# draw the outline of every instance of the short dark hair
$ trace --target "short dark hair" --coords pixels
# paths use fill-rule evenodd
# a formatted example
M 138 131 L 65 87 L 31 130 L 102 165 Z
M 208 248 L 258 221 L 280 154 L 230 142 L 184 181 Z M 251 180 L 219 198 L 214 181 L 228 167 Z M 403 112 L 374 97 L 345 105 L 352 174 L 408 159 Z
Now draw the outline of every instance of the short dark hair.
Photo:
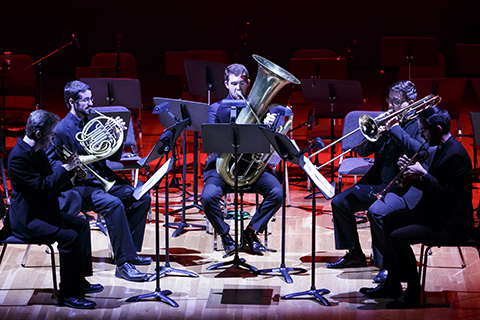
M 64 99 L 66 104 L 70 109 L 69 101 L 71 97 L 74 101 L 75 101 L 79 99 L 79 93 L 81 92 L 83 93 L 90 89 L 89 85 L 83 82 L 76 80 L 74 81 L 69 82 L 65 85 L 64 92 Z
M 393 91 L 401 93 L 405 101 L 412 101 L 410 100 L 416 101 L 417 97 L 417 92 L 415 84 L 409 80 L 399 80 L 391 85 L 389 88 L 390 91 Z
M 26 136 L 31 139 L 35 139 L 35 134 L 38 130 L 43 134 L 49 130 L 57 124 L 60 120 L 59 116 L 50 112 L 43 110 L 36 110 L 31 113 L 27 121 L 26 128 Z
M 450 132 L 451 123 L 451 119 L 449 113 L 445 109 L 437 107 L 430 107 L 419 113 L 418 118 L 424 120 L 429 126 L 436 127 L 438 124 L 442 129 L 441 134 L 444 135 Z
M 231 64 L 226 69 L 225 68 L 224 79 L 227 83 L 229 79 L 229 76 L 233 74 L 235 76 L 247 75 L 246 76 L 246 78 L 249 79 L 249 73 L 245 66 L 244 66 L 241 64 Z

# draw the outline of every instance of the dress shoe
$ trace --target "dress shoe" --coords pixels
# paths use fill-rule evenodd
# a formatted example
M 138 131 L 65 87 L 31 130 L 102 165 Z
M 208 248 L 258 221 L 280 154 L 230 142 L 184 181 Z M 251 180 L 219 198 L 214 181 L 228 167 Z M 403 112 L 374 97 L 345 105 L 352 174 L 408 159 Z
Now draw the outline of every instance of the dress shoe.
M 247 227 L 244 231 L 244 239 L 246 246 L 250 248 L 253 252 L 257 253 L 261 253 L 266 251 L 266 249 L 261 243 L 255 231 Z
M 148 275 L 137 270 L 134 265 L 133 265 L 129 262 L 127 262 L 120 266 L 117 266 L 116 269 L 115 276 L 119 278 L 123 278 L 129 281 L 145 281 L 148 277 Z
M 134 265 L 148 265 L 152 263 L 153 261 L 154 260 L 150 257 L 143 257 L 136 255 L 138 256 L 128 262 L 132 263 Z
M 413 295 L 408 293 L 407 289 L 404 294 L 395 300 L 386 303 L 386 308 L 389 309 L 405 309 L 418 308 L 420 305 L 420 296 Z
M 83 292 L 86 294 L 97 293 L 103 291 L 104 289 L 103 285 L 99 284 L 92 284 L 88 283 L 88 285 L 87 285 L 83 288 Z
M 327 263 L 324 265 L 328 268 L 336 269 L 347 268 L 361 267 L 365 267 L 367 266 L 366 259 L 365 255 L 363 253 L 359 253 L 347 252 L 347 254 L 337 261 L 335 262 Z
M 226 254 L 226 256 L 229 256 L 233 254 L 235 250 L 235 243 L 234 241 L 228 233 L 222 236 L 221 235 L 223 248 Z
M 388 270 L 382 269 L 373 279 L 375 283 L 381 283 L 385 282 L 386 279 L 388 274 Z
M 400 284 L 387 286 L 385 283 L 381 283 L 375 288 L 368 288 L 364 287 L 359 290 L 359 292 L 371 298 L 388 298 L 395 299 L 401 296 L 403 291 L 401 286 Z
M 58 306 L 65 306 L 78 309 L 92 309 L 96 307 L 96 303 L 92 301 L 86 299 L 80 296 L 70 296 L 72 297 L 67 297 L 59 298 Z

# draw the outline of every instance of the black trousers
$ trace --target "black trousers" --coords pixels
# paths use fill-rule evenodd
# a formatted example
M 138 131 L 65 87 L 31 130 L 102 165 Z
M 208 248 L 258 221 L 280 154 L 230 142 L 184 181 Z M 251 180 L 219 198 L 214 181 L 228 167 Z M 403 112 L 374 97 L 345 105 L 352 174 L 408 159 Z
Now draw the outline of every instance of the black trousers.
M 383 229 L 387 243 L 387 247 L 384 254 L 384 268 L 388 270 L 389 281 L 400 282 L 406 282 L 410 284 L 419 284 L 419 274 L 417 268 L 416 258 L 411 245 L 422 243 L 447 243 L 464 238 L 469 233 L 463 232 L 463 233 L 441 225 L 436 221 L 432 221 L 424 216 L 421 210 L 415 210 L 404 212 L 394 212 L 384 217 Z
M 282 186 L 274 175 L 265 171 L 251 188 L 263 196 L 263 200 L 251 220 L 250 225 L 258 232 L 264 231 L 270 219 L 280 207 L 282 203 Z M 223 219 L 223 213 L 220 207 L 220 201 L 224 194 L 231 190 L 231 186 L 223 181 L 217 173 L 207 178 L 202 194 L 201 199 L 205 215 L 218 233 L 222 235 L 229 232 L 229 225 Z
M 83 289 L 88 283 L 85 277 L 92 275 L 92 266 L 91 243 L 89 223 L 84 219 L 71 215 L 62 213 L 61 217 L 60 228 L 55 234 L 44 237 L 46 241 L 54 241 L 58 243 L 57 247 L 60 255 L 60 295 L 63 297 L 73 296 L 81 293 Z
M 151 198 L 148 193 L 138 200 L 133 197 L 134 188 L 129 185 L 114 185 L 107 194 L 100 186 L 84 185 L 71 188 L 79 193 L 83 201 L 82 209 L 90 211 L 94 211 L 103 216 L 107 225 L 111 244 L 114 252 L 116 265 L 121 265 L 125 262 L 133 259 L 137 257 L 137 252 L 141 251 L 144 237 L 147 214 L 151 204 Z

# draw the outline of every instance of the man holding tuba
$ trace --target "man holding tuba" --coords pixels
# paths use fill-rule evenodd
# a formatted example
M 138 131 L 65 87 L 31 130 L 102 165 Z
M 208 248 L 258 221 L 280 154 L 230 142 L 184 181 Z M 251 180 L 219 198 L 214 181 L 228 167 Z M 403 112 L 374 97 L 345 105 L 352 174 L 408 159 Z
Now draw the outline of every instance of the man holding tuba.
M 270 219 L 280 207 L 282 202 L 282 188 L 279 182 L 273 174 L 268 168 L 261 175 L 257 181 L 251 185 L 252 189 L 259 193 L 263 196 L 263 201 L 252 218 L 249 224 L 244 231 L 244 239 L 247 247 L 257 254 L 267 250 L 258 239 L 257 233 L 264 231 Z M 223 221 L 223 214 L 219 204 L 222 196 L 230 190 L 230 185 L 223 181 L 216 169 L 216 161 L 219 154 L 212 154 L 207 161 L 205 167 L 204 176 L 205 184 L 201 198 L 204 211 L 207 217 L 217 232 L 221 235 L 223 247 L 227 255 L 233 254 L 235 248 L 235 244 L 229 233 L 229 225 Z M 226 108 L 221 105 L 226 100 L 238 100 L 246 96 L 248 87 L 250 83 L 248 70 L 242 64 L 232 64 L 226 68 L 224 76 L 225 85 L 229 91 L 229 95 L 223 100 L 209 106 L 208 110 L 207 123 L 230 123 L 230 107 Z M 264 120 L 265 124 L 271 125 L 275 119 L 275 115 L 269 113 Z
M 375 154 L 373 167 L 355 185 L 336 196 L 331 202 L 334 224 L 336 249 L 348 249 L 347 254 L 338 261 L 326 264 L 326 268 L 367 267 L 366 259 L 361 247 L 357 230 L 355 213 L 361 211 L 368 210 L 367 215 L 370 221 L 372 240 L 373 264 L 381 268 L 383 264 L 384 242 L 382 230 L 382 220 L 384 216 L 392 212 L 412 209 L 418 202 L 422 194 L 420 190 L 413 188 L 401 188 L 396 186 L 388 193 L 383 201 L 377 199 L 377 195 L 393 180 L 399 171 L 397 160 L 401 155 L 406 154 L 411 157 L 421 146 L 423 142 L 416 118 L 405 122 L 395 117 L 385 123 L 385 130 L 375 143 L 369 141 L 356 149 L 359 155 L 363 157 Z M 394 112 L 406 107 L 417 98 L 416 86 L 410 81 L 406 80 L 396 82 L 390 86 L 389 97 L 387 101 L 390 110 Z M 378 282 L 384 281 L 387 272 L 382 269 L 374 280 Z
M 141 272 L 136 269 L 135 265 L 146 265 L 152 262 L 151 257 L 141 257 L 136 253 L 141 251 L 143 242 L 147 214 L 151 204 L 151 198 L 147 192 L 138 202 L 133 196 L 134 188 L 105 165 L 107 160 L 104 159 L 88 164 L 90 168 L 87 172 L 87 179 L 81 179 L 77 176 L 73 183 L 72 190 L 77 191 L 82 200 L 82 210 L 89 211 L 94 211 L 105 218 L 115 258 L 116 268 L 115 276 L 131 281 L 143 281 L 147 279 L 147 274 Z M 78 132 L 82 132 L 84 126 L 91 120 L 88 116 L 92 108 L 93 102 L 93 97 L 89 86 L 81 81 L 71 81 L 64 87 L 64 100 L 70 111 L 64 119 L 58 124 L 55 143 L 56 148 L 63 147 L 71 152 L 76 153 L 81 157 L 89 154 L 76 138 Z M 103 185 L 89 172 L 90 170 L 109 181 L 115 181 L 115 185 L 106 193 Z M 48 150 L 49 157 L 54 167 L 62 164 L 53 147 Z M 115 160 L 119 160 L 123 147 L 109 158 Z M 121 128 L 125 125 L 118 116 L 114 121 L 121 122 Z

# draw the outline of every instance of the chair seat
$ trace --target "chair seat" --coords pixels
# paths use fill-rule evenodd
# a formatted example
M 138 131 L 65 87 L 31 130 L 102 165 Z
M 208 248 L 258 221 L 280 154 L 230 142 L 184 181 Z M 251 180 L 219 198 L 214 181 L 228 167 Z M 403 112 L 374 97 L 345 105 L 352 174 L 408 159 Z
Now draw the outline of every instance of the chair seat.
M 13 236 L 10 236 L 4 240 L 0 241 L 3 243 L 10 244 L 31 244 L 46 245 L 50 245 L 54 243 L 55 242 L 51 242 L 41 241 L 37 239 L 21 239 L 16 237 L 12 235 Z
M 373 166 L 374 162 L 374 158 L 344 158 L 339 167 L 337 172 L 341 175 L 363 175 Z

